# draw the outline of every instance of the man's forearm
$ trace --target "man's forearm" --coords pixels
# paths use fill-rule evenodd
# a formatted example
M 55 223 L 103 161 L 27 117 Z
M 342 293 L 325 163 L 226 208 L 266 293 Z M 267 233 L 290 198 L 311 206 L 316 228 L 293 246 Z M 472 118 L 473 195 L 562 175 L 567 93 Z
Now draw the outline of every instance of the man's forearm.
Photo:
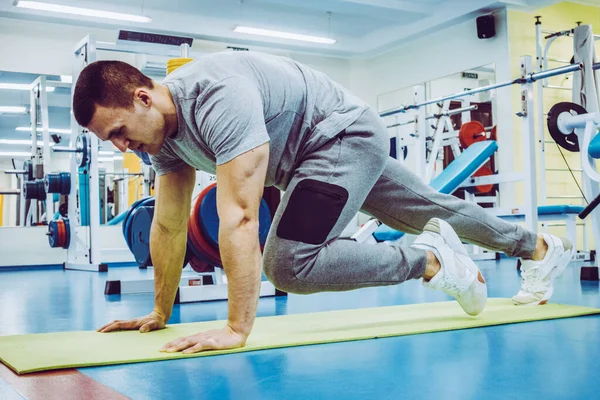
M 162 228 L 157 224 L 152 224 L 150 239 L 151 254 L 154 267 L 155 293 L 155 304 L 154 311 L 162 316 L 166 324 L 170 316 L 181 277 L 182 266 L 185 255 L 187 232 L 183 231 L 170 232 Z
M 258 230 L 256 224 L 249 223 L 230 228 L 221 224 L 219 235 L 219 241 L 221 256 L 227 277 L 228 283 L 228 324 L 234 331 L 247 337 L 250 333 L 255 320 L 260 290 L 262 259 L 258 238 Z

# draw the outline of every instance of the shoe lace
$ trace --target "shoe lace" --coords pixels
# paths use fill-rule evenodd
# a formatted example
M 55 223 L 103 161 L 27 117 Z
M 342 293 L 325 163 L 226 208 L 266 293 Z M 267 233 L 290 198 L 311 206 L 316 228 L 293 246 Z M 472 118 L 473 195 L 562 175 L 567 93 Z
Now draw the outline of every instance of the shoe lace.
M 447 293 L 449 292 L 452 293 L 457 293 L 460 291 L 459 284 L 455 279 L 451 278 L 447 278 L 442 282 L 441 287 L 442 290 Z
M 536 293 L 545 291 L 549 285 L 549 281 L 542 280 L 539 276 L 539 270 L 536 266 L 521 273 L 522 279 L 521 289 L 530 293 Z

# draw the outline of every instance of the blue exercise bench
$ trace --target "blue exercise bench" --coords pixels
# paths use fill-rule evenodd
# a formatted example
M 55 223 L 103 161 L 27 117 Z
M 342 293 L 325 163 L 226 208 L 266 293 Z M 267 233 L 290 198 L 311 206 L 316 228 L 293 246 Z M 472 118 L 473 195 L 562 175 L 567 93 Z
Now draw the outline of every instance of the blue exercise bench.
M 496 141 L 485 141 L 475 143 L 470 146 L 434 179 L 430 182 L 430 186 L 444 194 L 451 194 L 464 182 L 468 179 L 494 154 L 498 147 Z M 559 205 L 538 206 L 538 216 L 540 221 L 557 220 L 565 220 L 567 225 L 567 236 L 575 245 L 576 241 L 576 217 L 585 208 L 580 206 Z M 373 236 L 379 242 L 399 240 L 405 234 L 383 224 L 374 231 Z M 525 220 L 525 214 L 521 213 L 498 215 L 498 217 L 516 222 Z M 600 159 L 600 136 L 599 134 L 590 146 L 590 155 L 592 151 L 597 152 Z
M 462 152 L 460 156 L 456 158 L 436 177 L 430 182 L 430 186 L 440 192 L 446 194 L 451 194 L 466 180 L 472 176 L 498 149 L 497 141 L 484 141 L 474 143 Z M 405 234 L 385 225 L 381 224 L 375 231 L 373 235 L 378 242 L 398 240 Z

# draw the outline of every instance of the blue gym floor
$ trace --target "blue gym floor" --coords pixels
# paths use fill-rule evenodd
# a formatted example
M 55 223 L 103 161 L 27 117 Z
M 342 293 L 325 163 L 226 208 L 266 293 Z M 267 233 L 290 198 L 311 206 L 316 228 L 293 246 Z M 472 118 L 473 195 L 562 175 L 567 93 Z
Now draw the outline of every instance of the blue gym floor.
M 518 324 L 354 342 L 289 348 L 202 358 L 83 369 L 79 371 L 132 399 L 465 399 L 591 399 L 600 397 L 600 316 Z M 146 273 L 134 267 L 120 267 L 103 274 L 55 269 L 0 272 L 0 335 L 95 329 L 111 320 L 135 317 L 149 312 L 153 304 L 153 294 L 105 296 L 103 292 L 106 279 L 140 278 Z M 260 299 L 258 316 L 264 316 L 448 300 L 444 294 L 426 289 L 416 280 L 398 286 L 366 289 L 350 292 Z M 558 280 L 553 302 L 600 307 L 600 290 L 597 282 L 579 282 L 579 264 L 572 263 L 568 271 Z M 479 262 L 488 283 L 490 297 L 510 297 L 518 290 L 520 282 L 514 259 Z M 226 319 L 227 303 L 222 302 L 176 305 L 170 323 Z M 0 377 L 0 399 L 22 398 Z

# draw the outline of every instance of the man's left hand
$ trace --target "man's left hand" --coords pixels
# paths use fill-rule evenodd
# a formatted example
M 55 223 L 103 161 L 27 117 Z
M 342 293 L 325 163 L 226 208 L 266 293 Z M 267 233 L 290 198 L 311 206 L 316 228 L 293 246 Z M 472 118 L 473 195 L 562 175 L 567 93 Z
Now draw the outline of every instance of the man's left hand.
M 166 344 L 160 351 L 169 353 L 182 351 L 185 355 L 203 351 L 212 350 L 222 350 L 243 347 L 246 341 L 246 336 L 236 332 L 228 325 L 221 329 L 204 332 L 189 336 L 177 339 Z

